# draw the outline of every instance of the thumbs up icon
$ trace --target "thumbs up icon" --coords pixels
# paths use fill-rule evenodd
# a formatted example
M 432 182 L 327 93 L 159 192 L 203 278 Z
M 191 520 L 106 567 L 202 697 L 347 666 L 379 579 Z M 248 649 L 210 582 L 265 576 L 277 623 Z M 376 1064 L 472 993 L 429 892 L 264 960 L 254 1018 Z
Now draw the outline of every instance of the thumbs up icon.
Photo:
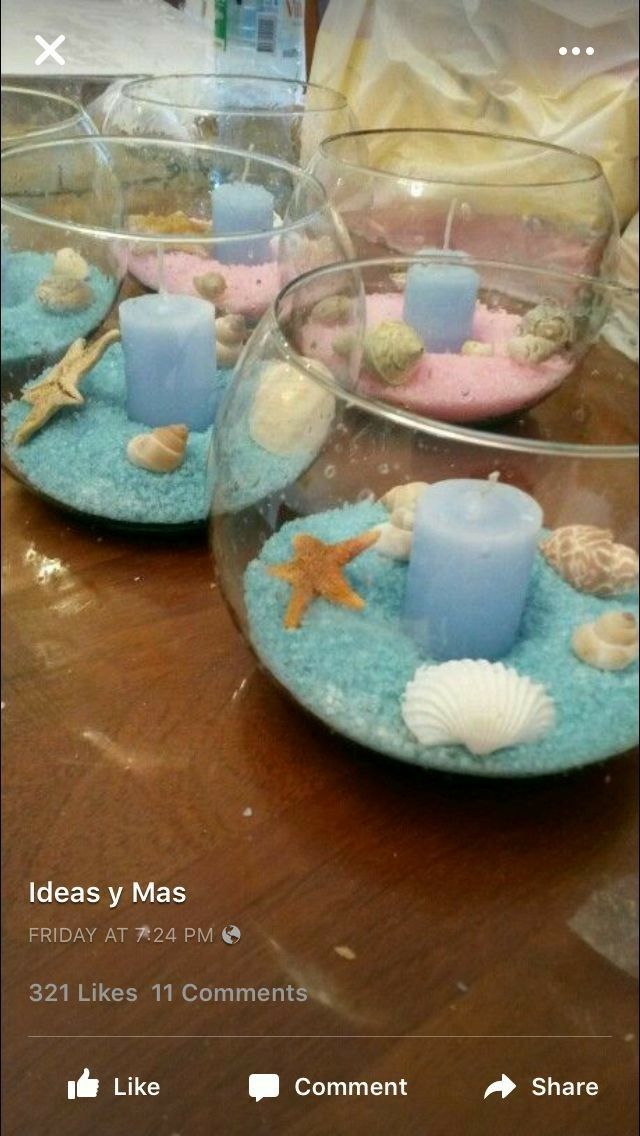
M 96 1098 L 99 1087 L 99 1080 L 90 1076 L 89 1068 L 85 1068 L 81 1076 L 77 1081 L 71 1080 L 67 1081 L 67 1095 L 70 1100 L 82 1098 Z

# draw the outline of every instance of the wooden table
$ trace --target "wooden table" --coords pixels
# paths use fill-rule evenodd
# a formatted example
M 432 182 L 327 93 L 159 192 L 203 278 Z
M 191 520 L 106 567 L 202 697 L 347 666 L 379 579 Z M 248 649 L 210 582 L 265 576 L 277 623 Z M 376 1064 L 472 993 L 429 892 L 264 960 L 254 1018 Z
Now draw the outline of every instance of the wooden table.
M 7 1060 L 6 1135 L 151 1136 L 272 1133 L 287 1136 L 374 1136 L 384 1133 L 466 1136 L 625 1136 L 636 1130 L 633 1113 L 634 990 L 633 907 L 635 766 L 633 754 L 568 777 L 501 783 L 425 773 L 382 760 L 332 735 L 290 703 L 259 669 L 228 615 L 216 585 L 205 541 L 153 543 L 81 527 L 4 479 L 4 554 L 5 911 Z M 299 1097 L 292 1088 L 298 1076 L 314 1080 L 407 1080 L 407 1097 Z M 307 1001 L 185 1002 L 199 988 L 305 988 Z M 50 906 L 29 903 L 29 883 L 100 887 L 101 902 Z M 535 1076 L 598 1082 L 598 1097 L 535 1098 L 530 1084 Z M 187 889 L 185 904 L 132 903 L 132 881 Z M 254 1072 L 279 1072 L 281 1098 L 256 1103 L 247 1096 L 247 1077 Z M 159 1097 L 113 1098 L 113 1081 L 131 1076 L 160 1082 Z M 103 1085 L 96 1100 L 67 1101 L 67 1083 L 87 1066 Z M 91 943 L 39 942 L 40 928 L 97 928 Z M 97 983 L 137 989 L 136 1001 L 78 1002 Z M 30 983 L 68 984 L 70 1001 L 30 1002 Z M 505 1072 L 519 1087 L 505 1100 L 482 1093 Z M 119 907 L 110 911 L 105 897 L 108 884 L 125 888 Z M 154 1002 L 152 985 L 173 986 L 173 1001 Z M 240 942 L 224 944 L 220 933 L 227 924 L 241 928 Z

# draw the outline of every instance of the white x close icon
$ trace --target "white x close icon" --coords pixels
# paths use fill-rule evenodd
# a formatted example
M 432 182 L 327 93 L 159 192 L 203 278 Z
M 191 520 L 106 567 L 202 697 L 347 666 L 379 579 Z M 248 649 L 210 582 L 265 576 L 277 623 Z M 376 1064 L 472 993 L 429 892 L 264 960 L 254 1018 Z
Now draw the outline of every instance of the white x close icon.
M 64 65 L 65 61 L 64 57 L 58 53 L 57 48 L 66 40 L 64 35 L 58 36 L 50 45 L 43 36 L 36 34 L 34 38 L 39 45 L 44 49 L 39 57 L 35 61 L 35 65 L 39 66 L 50 57 L 60 65 Z

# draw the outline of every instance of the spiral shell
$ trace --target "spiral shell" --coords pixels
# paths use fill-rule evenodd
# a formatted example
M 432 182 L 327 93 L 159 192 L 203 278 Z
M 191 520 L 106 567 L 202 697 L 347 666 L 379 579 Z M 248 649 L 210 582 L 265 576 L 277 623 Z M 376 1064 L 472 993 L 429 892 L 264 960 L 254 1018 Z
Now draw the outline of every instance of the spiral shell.
M 422 665 L 405 688 L 402 705 L 402 715 L 407 726 L 423 746 L 462 744 L 475 756 L 487 755 L 503 748 L 539 740 L 555 723 L 554 703 L 542 686 L 501 663 L 492 663 L 485 660 L 457 660 L 436 666 Z
M 158 427 L 149 433 L 137 435 L 129 441 L 126 452 L 129 460 L 132 464 L 155 473 L 171 473 L 181 466 L 184 460 L 189 432 L 185 425 L 171 425 L 164 427 Z
M 638 624 L 635 616 L 632 612 L 612 611 L 606 613 L 593 622 L 579 626 L 572 635 L 572 648 L 577 657 L 588 665 L 601 670 L 620 670 L 632 664 L 638 657 Z
M 270 453 L 281 455 L 316 452 L 325 440 L 335 413 L 335 400 L 332 394 L 291 364 L 275 362 L 267 366 L 261 376 L 254 398 L 249 417 L 249 432 L 255 442 Z M 314 359 L 313 364 L 316 369 L 322 368 Z
M 572 345 L 575 341 L 576 333 L 575 322 L 571 314 L 560 304 L 553 300 L 544 300 L 526 313 L 521 322 L 521 330 L 523 335 L 529 335 L 542 338 L 553 343 L 557 349 Z
M 52 269 L 52 275 L 66 277 L 74 280 L 85 281 L 89 273 L 89 267 L 87 261 L 71 247 L 65 247 L 56 252 Z
M 557 344 L 550 340 L 531 334 L 523 334 L 512 338 L 507 341 L 507 353 L 515 361 L 521 363 L 537 363 L 545 361 L 557 352 L 558 348 Z
M 383 321 L 365 335 L 363 346 L 363 356 L 365 364 L 380 379 L 385 383 L 392 386 L 401 385 L 411 377 L 424 353 L 424 348 L 421 340 L 413 328 L 401 321 Z
M 638 555 L 634 549 L 614 542 L 612 534 L 609 530 L 587 525 L 573 525 L 556 529 L 552 535 L 541 543 L 540 548 L 548 563 L 566 582 L 579 591 L 600 596 L 620 595 L 634 589 L 638 576 Z
M 384 505 L 387 510 L 392 513 L 399 509 L 406 509 L 415 511 L 419 497 L 429 487 L 429 483 L 419 481 L 415 481 L 398 485 L 387 491 L 380 499 L 380 504 Z
M 226 283 L 225 279 L 221 273 L 214 271 L 210 271 L 203 274 L 194 276 L 193 279 L 193 285 L 199 295 L 208 300 L 213 301 L 219 297 L 226 289 Z
M 466 340 L 461 347 L 461 354 L 469 356 L 493 356 L 493 344 L 474 340 Z
M 345 295 L 335 295 L 320 300 L 311 308 L 310 317 L 311 321 L 328 326 L 332 326 L 348 322 L 352 312 L 352 299 Z
M 234 367 L 238 360 L 247 337 L 247 329 L 243 315 L 230 314 L 225 316 L 218 317 L 215 321 L 216 335 L 216 361 L 218 366 L 225 367 Z
M 46 276 L 36 287 L 35 294 L 37 299 L 44 309 L 50 312 L 61 314 L 69 312 L 82 310 L 90 306 L 94 298 L 94 294 L 90 285 L 81 280 L 63 276 Z

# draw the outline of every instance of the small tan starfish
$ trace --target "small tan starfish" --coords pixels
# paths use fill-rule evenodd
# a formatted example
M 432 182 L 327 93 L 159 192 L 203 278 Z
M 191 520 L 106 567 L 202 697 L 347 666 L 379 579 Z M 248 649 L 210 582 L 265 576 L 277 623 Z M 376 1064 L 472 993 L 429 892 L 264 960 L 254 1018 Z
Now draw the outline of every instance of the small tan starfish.
M 298 628 L 307 609 L 315 597 L 319 596 L 332 603 L 359 610 L 365 606 L 365 601 L 350 587 L 341 570 L 353 559 L 375 543 L 379 536 L 379 531 L 371 530 L 356 537 L 334 544 L 328 544 L 309 534 L 299 534 L 293 537 L 294 556 L 290 561 L 269 567 L 269 573 L 291 584 L 293 590 L 283 623 L 289 629 Z
M 15 432 L 12 439 L 14 445 L 21 445 L 44 426 L 46 422 L 65 406 L 81 406 L 85 400 L 77 388 L 80 381 L 96 364 L 110 345 L 120 338 L 120 333 L 116 328 L 107 332 L 88 346 L 83 338 L 74 341 L 64 356 L 37 385 L 26 388 L 21 392 L 21 400 L 32 406 L 27 416 Z

